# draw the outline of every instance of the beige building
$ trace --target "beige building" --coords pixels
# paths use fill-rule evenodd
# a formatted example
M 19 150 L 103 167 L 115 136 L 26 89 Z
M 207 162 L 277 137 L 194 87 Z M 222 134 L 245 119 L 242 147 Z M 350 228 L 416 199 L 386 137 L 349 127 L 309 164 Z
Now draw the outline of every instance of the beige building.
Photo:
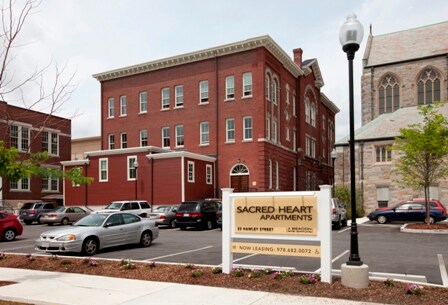
M 80 160 L 84 159 L 83 154 L 85 153 L 83 152 L 93 151 L 97 151 L 101 150 L 101 138 L 102 137 L 99 136 L 95 137 L 88 137 L 84 138 L 72 139 L 71 148 L 71 160 Z
M 404 189 L 396 182 L 399 177 L 394 177 L 391 172 L 397 153 L 386 148 L 394 143 L 394 139 L 399 133 L 399 129 L 419 121 L 421 117 L 416 106 L 428 104 L 438 101 L 446 101 L 448 94 L 447 80 L 448 76 L 448 21 L 418 28 L 376 36 L 369 35 L 363 59 L 363 72 L 361 80 L 362 114 L 362 127 L 355 132 L 356 168 L 356 179 L 357 187 L 363 190 L 364 208 L 367 213 L 378 207 L 393 205 L 403 200 L 419 197 L 423 197 L 423 193 L 417 193 L 409 189 Z M 336 142 L 337 157 L 335 161 L 335 176 L 336 184 L 350 184 L 349 156 L 348 136 Z M 448 183 L 443 182 L 430 188 L 430 196 L 448 205 Z M 448 116 L 448 109 L 444 106 L 443 113 Z

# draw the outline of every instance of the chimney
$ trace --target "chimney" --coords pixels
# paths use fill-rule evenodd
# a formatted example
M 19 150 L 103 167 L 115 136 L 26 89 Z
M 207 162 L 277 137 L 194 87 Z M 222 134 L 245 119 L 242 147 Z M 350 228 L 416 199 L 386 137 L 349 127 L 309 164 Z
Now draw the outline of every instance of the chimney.
M 297 48 L 293 50 L 294 57 L 294 61 L 300 68 L 302 65 L 302 58 L 303 50 L 301 48 Z

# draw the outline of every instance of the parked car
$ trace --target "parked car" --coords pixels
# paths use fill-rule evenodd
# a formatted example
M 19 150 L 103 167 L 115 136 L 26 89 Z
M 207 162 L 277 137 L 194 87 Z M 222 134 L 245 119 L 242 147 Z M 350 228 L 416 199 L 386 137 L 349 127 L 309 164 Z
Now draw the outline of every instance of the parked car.
M 447 209 L 446 208 L 439 200 L 435 199 L 429 199 L 428 202 L 429 200 L 430 209 L 437 209 L 445 212 L 445 214 L 447 213 Z M 408 203 L 419 203 L 426 204 L 426 202 L 424 198 L 416 198 L 411 200 L 405 201 Z
M 221 228 L 222 231 L 222 204 L 220 204 L 218 209 L 217 216 L 217 227 Z
M 20 218 L 25 224 L 29 225 L 36 221 L 41 224 L 40 218 L 42 213 L 49 212 L 57 208 L 59 206 L 55 203 L 47 202 L 25 202 L 19 211 Z
M 95 212 L 114 211 L 124 211 L 143 217 L 147 217 L 152 211 L 152 205 L 150 205 L 147 201 L 131 200 L 126 200 L 124 201 L 115 201 L 109 204 L 105 209 L 97 211 Z
M 21 223 L 18 218 L 18 216 L 7 212 L 1 211 L 0 212 L 0 236 L 2 240 L 7 241 L 11 241 L 15 239 L 16 237 L 21 235 L 23 231 L 23 227 Z
M 56 223 L 59 223 L 63 225 L 66 225 L 70 223 L 73 223 L 90 214 L 92 210 L 75 206 L 64 206 L 56 209 L 50 212 L 42 213 L 40 219 L 40 223 L 45 223 L 49 225 L 52 225 Z
M 397 221 L 425 221 L 426 215 L 426 208 L 424 203 L 410 201 L 412 202 L 403 202 L 393 207 L 379 208 L 372 212 L 368 216 L 369 220 L 373 221 L 376 220 L 379 224 L 383 224 L 388 222 Z M 430 222 L 433 223 L 445 220 L 447 216 L 446 217 L 446 212 L 442 209 L 431 208 L 430 209 Z
M 37 251 L 50 252 L 80 252 L 88 256 L 92 256 L 102 249 L 109 247 L 131 244 L 139 244 L 143 247 L 149 247 L 152 243 L 152 241 L 158 238 L 159 230 L 156 226 L 154 221 L 126 212 L 107 212 L 103 213 L 93 213 L 81 219 L 72 226 L 56 229 L 42 233 L 35 243 L 35 248 Z
M 166 205 L 168 206 L 159 206 L 151 213 L 149 213 L 148 217 L 153 220 L 154 220 L 157 226 L 161 225 L 165 225 L 170 227 L 171 228 L 176 228 L 175 215 L 179 206 L 180 205 L 174 205 L 170 206 Z
M 340 201 L 336 198 L 332 198 L 331 201 L 332 214 L 331 215 L 333 228 L 337 229 L 338 230 L 342 227 L 347 225 L 347 213 L 345 204 L 338 202 Z
M 209 230 L 217 226 L 217 216 L 219 205 L 221 201 L 217 199 L 206 199 L 204 200 L 186 201 L 181 203 L 176 214 L 175 218 L 177 226 L 182 230 L 184 230 L 188 227 L 199 227 L 204 228 Z

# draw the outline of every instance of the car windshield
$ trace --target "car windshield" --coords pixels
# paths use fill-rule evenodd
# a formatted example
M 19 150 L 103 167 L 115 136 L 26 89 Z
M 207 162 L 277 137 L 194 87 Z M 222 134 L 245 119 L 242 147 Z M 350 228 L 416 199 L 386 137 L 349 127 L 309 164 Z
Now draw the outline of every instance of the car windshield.
M 180 212 L 190 212 L 199 211 L 201 205 L 196 202 L 185 202 L 181 204 L 178 210 Z
M 103 214 L 97 213 L 99 214 L 91 214 L 81 219 L 73 225 L 76 226 L 82 226 L 93 227 L 97 227 L 102 225 L 104 221 L 110 214 Z
M 122 203 L 118 202 L 114 202 L 112 203 L 105 208 L 105 209 L 116 210 L 120 210 L 120 209 L 122 205 Z
M 27 202 L 26 204 L 25 202 L 21 208 L 22 209 L 31 209 L 33 207 L 34 203 L 35 202 Z
M 156 211 L 157 212 L 168 212 L 170 209 L 170 207 L 166 206 L 161 206 L 157 208 Z

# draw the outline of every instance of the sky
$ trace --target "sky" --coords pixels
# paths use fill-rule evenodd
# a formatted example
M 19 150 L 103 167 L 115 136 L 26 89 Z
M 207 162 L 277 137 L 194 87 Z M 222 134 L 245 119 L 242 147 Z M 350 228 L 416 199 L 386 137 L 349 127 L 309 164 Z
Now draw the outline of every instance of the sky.
M 447 21 L 448 1 L 444 0 L 283 0 L 227 0 L 223 1 L 200 0 L 44 0 L 27 19 L 20 36 L 20 43 L 15 49 L 11 67 L 16 78 L 48 66 L 48 76 L 43 83 L 50 86 L 56 65 L 62 73 L 60 79 L 66 80 L 73 75 L 72 83 L 77 87 L 71 97 L 55 115 L 72 119 L 72 138 L 100 136 L 100 84 L 92 75 L 110 70 L 227 44 L 259 36 L 268 35 L 292 58 L 292 49 L 303 48 L 303 59 L 317 58 L 325 84 L 321 91 L 341 110 L 336 116 L 336 141 L 349 134 L 348 89 L 348 62 L 339 42 L 339 31 L 348 14 L 355 13 L 364 27 L 364 39 L 354 61 L 355 119 L 356 128 L 360 127 L 362 61 L 370 25 L 374 36 Z M 14 98 L 7 103 L 19 103 Z M 24 1 L 18 0 L 17 5 Z

